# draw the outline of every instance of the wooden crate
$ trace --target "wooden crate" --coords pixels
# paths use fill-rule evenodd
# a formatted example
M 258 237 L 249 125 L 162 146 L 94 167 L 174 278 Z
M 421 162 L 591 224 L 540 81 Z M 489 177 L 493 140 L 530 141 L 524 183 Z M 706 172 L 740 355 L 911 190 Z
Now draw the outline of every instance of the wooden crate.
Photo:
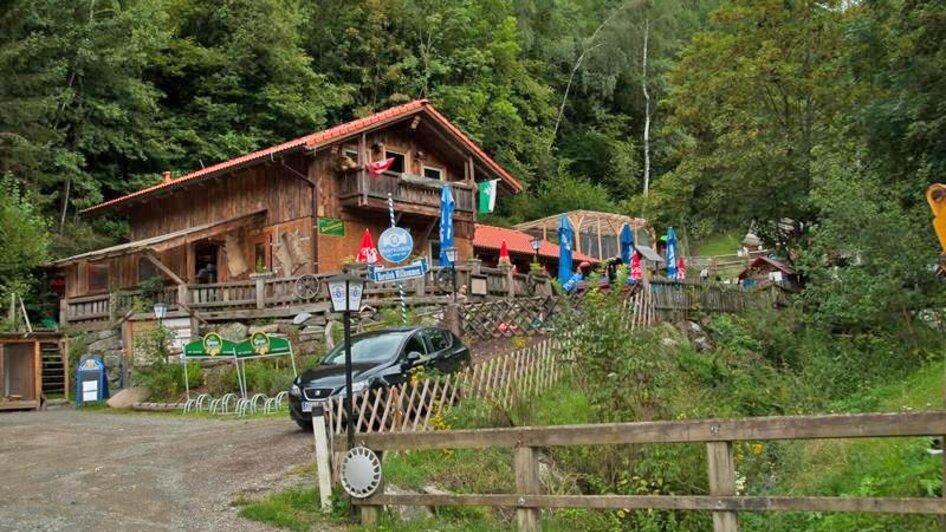
M 37 410 L 41 407 L 42 389 L 42 368 L 41 339 L 35 335 L 11 334 L 0 336 L 0 410 Z

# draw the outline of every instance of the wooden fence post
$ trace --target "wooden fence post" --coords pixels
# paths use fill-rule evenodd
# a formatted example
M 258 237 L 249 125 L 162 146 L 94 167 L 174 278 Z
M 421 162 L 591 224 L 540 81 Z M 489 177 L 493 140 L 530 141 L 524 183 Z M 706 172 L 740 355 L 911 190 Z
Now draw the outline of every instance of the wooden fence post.
M 710 494 L 718 496 L 731 496 L 736 495 L 735 469 L 732 442 L 707 442 L 707 449 Z M 737 513 L 732 511 L 713 511 L 713 518 L 714 532 L 739 532 Z
M 515 449 L 514 464 L 516 487 L 517 495 L 540 494 L 541 490 L 538 462 L 534 448 L 521 446 Z M 540 528 L 540 516 L 541 510 L 537 508 L 518 508 L 516 512 L 517 527 L 520 532 L 538 532 Z
M 315 446 L 315 456 L 320 499 L 320 506 L 323 513 L 331 513 L 331 501 L 332 491 L 330 459 L 328 445 L 328 439 L 323 407 L 315 407 L 312 412 L 312 421 Z

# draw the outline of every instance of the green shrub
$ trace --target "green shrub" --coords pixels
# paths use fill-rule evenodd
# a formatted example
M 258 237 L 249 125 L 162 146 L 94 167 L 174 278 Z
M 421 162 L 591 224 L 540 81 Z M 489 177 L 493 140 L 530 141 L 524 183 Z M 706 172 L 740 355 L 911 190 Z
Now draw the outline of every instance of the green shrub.
M 147 387 L 151 393 L 149 398 L 153 401 L 174 402 L 180 399 L 186 388 L 185 383 L 184 368 L 186 367 L 188 381 L 193 389 L 203 384 L 203 374 L 199 366 L 195 363 L 188 363 L 184 366 L 176 362 L 172 362 L 168 360 L 170 353 L 168 347 L 173 337 L 173 332 L 166 328 L 159 326 L 152 329 L 136 334 L 134 342 L 135 351 L 146 359 L 151 365 L 136 367 L 132 375 L 132 385 Z
M 288 361 L 283 361 L 281 367 L 276 366 L 279 362 L 268 360 L 247 361 L 245 368 L 247 390 L 249 394 L 262 393 L 272 397 L 280 392 L 289 390 L 294 376 Z

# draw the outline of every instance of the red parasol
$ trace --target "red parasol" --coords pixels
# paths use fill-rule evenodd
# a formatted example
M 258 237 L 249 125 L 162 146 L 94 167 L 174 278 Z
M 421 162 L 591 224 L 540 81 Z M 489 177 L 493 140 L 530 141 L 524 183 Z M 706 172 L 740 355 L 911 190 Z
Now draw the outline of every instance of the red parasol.
M 643 276 L 642 271 L 640 253 L 635 250 L 632 255 L 631 264 L 630 275 L 631 279 L 641 280 Z
M 499 256 L 499 263 L 504 264 L 510 264 L 511 262 L 507 242 L 503 240 L 500 247 Z
M 373 241 L 370 231 L 366 228 L 364 232 L 360 248 L 355 261 L 369 264 L 374 264 L 378 262 L 378 252 Z

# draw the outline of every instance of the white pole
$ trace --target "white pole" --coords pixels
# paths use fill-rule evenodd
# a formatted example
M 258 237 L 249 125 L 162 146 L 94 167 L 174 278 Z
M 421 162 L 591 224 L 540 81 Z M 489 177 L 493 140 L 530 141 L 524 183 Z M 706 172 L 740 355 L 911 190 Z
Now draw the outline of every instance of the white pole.
M 403 323 L 407 326 L 408 320 L 406 298 L 403 283 L 402 281 L 397 281 L 396 285 L 398 292 L 400 304 L 400 309 Z M 391 226 L 393 229 L 396 225 L 396 223 L 393 198 L 391 193 L 388 193 L 388 207 Z
M 331 472 L 329 460 L 328 440 L 323 407 L 315 406 L 312 412 L 312 422 L 315 445 L 315 452 L 321 509 L 323 513 L 330 513 L 332 508 L 331 501 L 332 488 L 331 485 Z
M 186 354 L 182 353 L 180 356 L 183 363 L 184 378 L 185 382 L 186 396 L 188 401 L 190 400 L 189 387 L 189 381 L 187 371 L 188 367 L 187 366 Z

